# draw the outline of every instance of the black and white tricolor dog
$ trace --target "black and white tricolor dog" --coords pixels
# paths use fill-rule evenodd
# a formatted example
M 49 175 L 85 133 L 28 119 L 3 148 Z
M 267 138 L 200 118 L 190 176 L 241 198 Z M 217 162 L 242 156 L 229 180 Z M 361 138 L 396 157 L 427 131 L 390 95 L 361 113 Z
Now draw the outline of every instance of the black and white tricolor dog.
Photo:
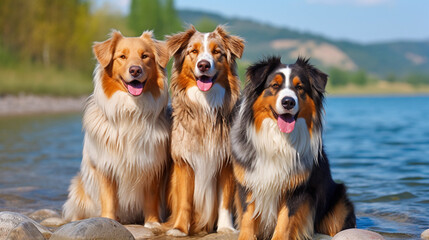
M 247 84 L 243 91 L 242 99 L 237 107 L 231 134 L 234 159 L 234 174 L 238 183 L 238 190 L 236 195 L 240 233 L 239 240 L 258 238 L 263 239 L 311 239 L 315 232 L 327 234 L 332 236 L 344 229 L 355 227 L 354 207 L 347 197 L 345 185 L 334 183 L 331 174 L 328 159 L 323 149 L 322 136 L 323 99 L 328 76 L 308 63 L 308 59 L 300 58 L 293 64 L 282 64 L 279 57 L 271 57 L 250 66 L 247 71 Z

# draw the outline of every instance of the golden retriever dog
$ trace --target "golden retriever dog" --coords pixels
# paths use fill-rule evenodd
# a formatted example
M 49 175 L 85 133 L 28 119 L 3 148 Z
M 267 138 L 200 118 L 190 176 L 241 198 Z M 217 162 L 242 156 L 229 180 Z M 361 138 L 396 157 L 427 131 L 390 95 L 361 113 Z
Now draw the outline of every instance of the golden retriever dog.
M 230 140 L 229 136 L 231 112 L 239 96 L 239 81 L 236 71 L 236 58 L 240 58 L 244 49 L 244 41 L 239 37 L 229 35 L 220 25 L 211 33 L 200 33 L 192 25 L 187 31 L 167 37 L 167 44 L 170 54 L 174 56 L 173 72 L 170 86 L 172 97 L 173 119 L 171 141 L 171 154 L 174 162 L 169 188 L 169 206 L 172 212 L 167 226 L 171 228 L 166 235 L 181 236 L 203 232 L 212 232 L 217 224 L 217 232 L 235 231 L 231 215 L 233 202 L 235 184 L 232 170 Z
M 87 101 L 83 118 L 83 128 L 85 132 L 82 161 L 80 171 L 72 180 L 69 189 L 68 199 L 63 207 L 64 218 L 71 221 L 98 216 L 115 219 L 123 223 L 134 223 L 145 222 L 145 226 L 151 228 L 160 226 L 160 184 L 167 167 L 170 129 L 170 119 L 167 112 L 168 96 L 168 87 L 165 67 L 169 59 L 165 42 L 158 41 L 153 39 L 152 32 L 146 31 L 139 37 L 130 38 L 122 36 L 120 32 L 113 31 L 110 39 L 100 43 L 95 43 L 93 50 L 98 62 L 94 72 L 94 91 Z

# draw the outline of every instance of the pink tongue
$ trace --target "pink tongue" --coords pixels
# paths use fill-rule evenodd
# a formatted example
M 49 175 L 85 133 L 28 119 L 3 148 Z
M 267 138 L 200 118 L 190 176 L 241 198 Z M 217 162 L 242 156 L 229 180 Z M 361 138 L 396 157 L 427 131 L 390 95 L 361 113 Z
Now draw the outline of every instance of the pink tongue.
M 132 96 L 137 96 L 141 95 L 141 94 L 143 90 L 144 84 L 136 80 L 133 81 L 127 84 L 127 88 L 130 94 L 134 95 Z
M 278 127 L 279 127 L 281 132 L 286 133 L 291 133 L 294 129 L 295 124 L 295 120 L 293 116 L 290 114 L 282 114 L 284 115 L 279 115 L 277 121 Z
M 202 91 L 209 91 L 213 84 L 212 79 L 211 77 L 203 76 L 199 77 L 201 78 L 197 78 L 197 84 L 198 88 Z

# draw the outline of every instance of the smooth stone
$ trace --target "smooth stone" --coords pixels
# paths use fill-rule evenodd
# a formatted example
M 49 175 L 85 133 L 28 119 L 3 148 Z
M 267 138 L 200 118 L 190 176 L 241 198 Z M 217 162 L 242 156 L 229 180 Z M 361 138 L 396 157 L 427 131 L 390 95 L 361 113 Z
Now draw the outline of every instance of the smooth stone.
M 118 222 L 114 220 L 106 218 L 96 217 L 98 218 L 91 218 L 73 222 L 64 225 L 52 234 L 50 240 L 68 240 L 77 239 L 75 240 L 84 239 L 112 240 L 133 240 L 135 239 L 130 231 Z
M 124 225 L 125 228 L 130 231 L 136 240 L 141 240 L 153 237 L 156 235 L 150 229 L 141 225 Z
M 315 235 L 314 233 L 313 240 L 331 240 L 332 238 L 331 236 L 323 234 L 316 233 Z
M 45 238 L 43 235 L 32 222 L 23 222 L 10 231 L 6 239 L 9 240 L 45 240 Z
M 42 233 L 45 238 L 49 238 L 52 234 L 52 232 L 32 219 L 26 216 L 19 213 L 4 211 L 5 212 L 0 212 L 0 240 L 6 239 L 10 231 L 17 227 L 20 223 L 25 222 L 30 222 Z
M 64 219 L 57 217 L 49 217 L 40 222 L 41 225 L 48 227 L 54 227 L 56 228 L 61 226 L 67 223 Z
M 427 229 L 421 233 L 421 239 L 428 240 L 429 240 L 429 229 Z
M 333 240 L 384 240 L 384 238 L 379 234 L 371 231 L 360 229 L 353 228 L 355 229 L 350 229 L 344 230 L 336 234 L 332 239 Z
M 28 216 L 36 221 L 40 222 L 41 221 L 48 218 L 54 217 L 61 218 L 61 215 L 57 212 L 53 210 L 49 209 L 40 209 L 28 215 Z

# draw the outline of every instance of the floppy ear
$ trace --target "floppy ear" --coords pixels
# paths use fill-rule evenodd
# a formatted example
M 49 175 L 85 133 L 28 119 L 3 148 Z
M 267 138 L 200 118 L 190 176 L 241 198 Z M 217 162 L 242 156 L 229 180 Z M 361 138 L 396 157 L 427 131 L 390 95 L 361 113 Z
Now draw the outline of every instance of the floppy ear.
M 166 44 L 164 41 L 160 41 L 153 38 L 153 32 L 151 31 L 146 31 L 142 33 L 141 38 L 148 39 L 146 40 L 152 41 L 155 47 L 155 61 L 163 68 L 165 68 L 169 60 L 169 56 Z
M 102 67 L 105 68 L 109 65 L 112 59 L 115 48 L 118 41 L 119 40 L 123 37 L 119 31 L 113 30 L 111 34 L 111 38 L 103 42 L 95 42 L 93 46 L 93 51 L 95 56 Z
M 177 57 L 178 55 L 176 54 L 183 52 L 178 50 L 184 50 L 190 39 L 194 34 L 197 31 L 193 25 L 191 25 L 189 29 L 187 31 L 179 33 L 174 35 L 168 36 L 166 36 L 166 40 L 168 51 L 169 56 L 173 56 Z
M 305 69 L 307 73 L 312 85 L 318 92 L 322 94 L 325 92 L 325 88 L 328 80 L 328 75 L 324 73 L 310 64 L 309 63 L 309 58 L 307 59 L 299 57 L 298 58 L 295 64 L 296 64 Z
M 214 32 L 220 35 L 224 41 L 226 46 L 227 46 L 228 51 L 227 56 L 229 60 L 233 60 L 236 58 L 241 58 L 242 55 L 244 50 L 244 43 L 245 41 L 241 38 L 237 36 L 228 35 L 230 34 L 225 30 L 223 26 L 219 25 L 215 30 Z
M 246 77 L 247 77 L 248 85 L 251 85 L 254 90 L 257 90 L 264 86 L 265 82 L 268 77 L 269 74 L 281 65 L 281 58 L 272 56 L 272 57 L 267 58 L 247 68 Z

